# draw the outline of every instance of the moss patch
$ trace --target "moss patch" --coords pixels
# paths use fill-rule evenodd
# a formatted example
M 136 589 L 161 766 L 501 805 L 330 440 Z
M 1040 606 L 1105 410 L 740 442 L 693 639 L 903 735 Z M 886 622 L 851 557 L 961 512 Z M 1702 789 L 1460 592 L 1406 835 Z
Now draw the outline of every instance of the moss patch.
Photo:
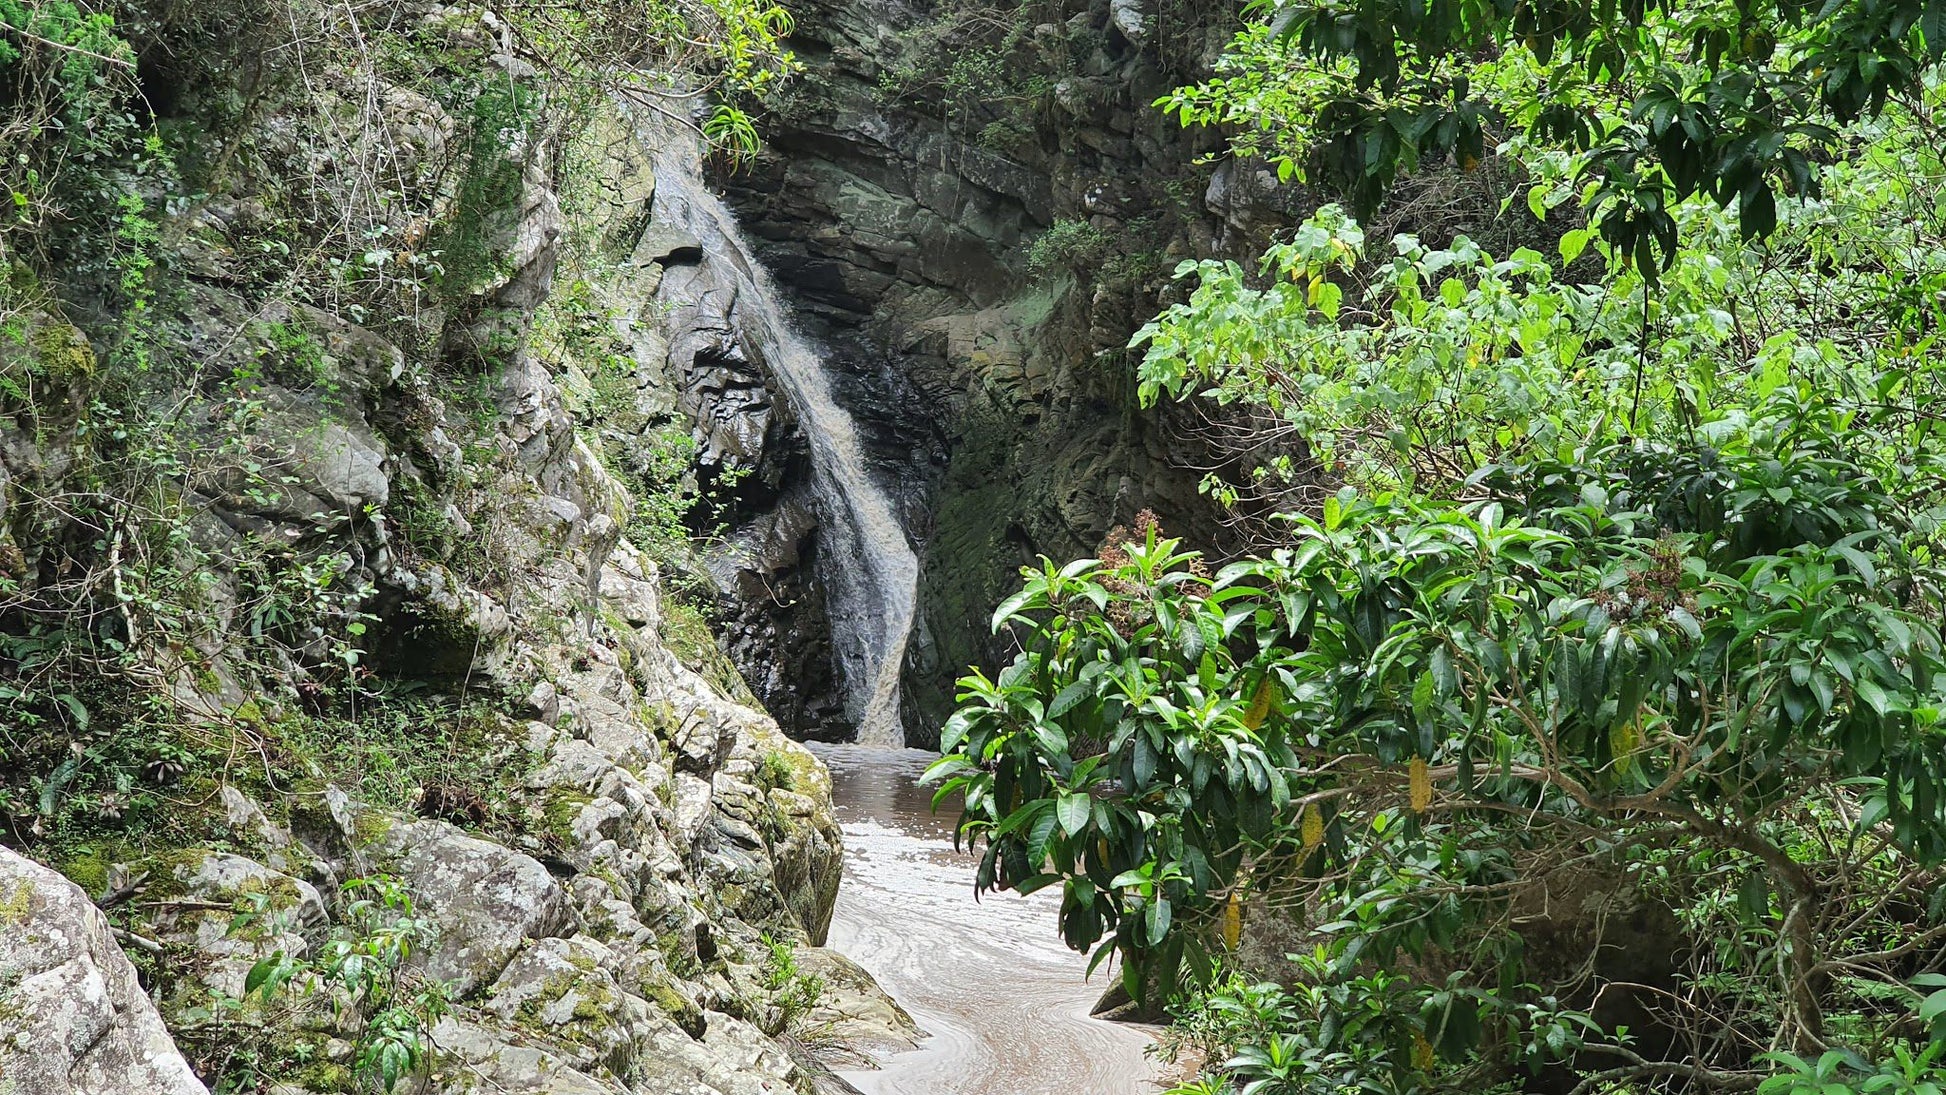
M 549 791 L 543 805 L 543 812 L 548 832 L 569 845 L 576 841 L 573 826 L 585 806 L 593 801 L 592 797 L 583 793 L 556 788 Z
M 71 324 L 45 320 L 37 326 L 32 338 L 36 371 L 56 385 L 64 386 L 80 382 L 92 376 L 96 368 L 96 360 L 90 344 L 80 330 Z
M 720 692 L 738 702 L 754 706 L 758 702 L 733 662 L 717 645 L 713 630 L 700 611 L 676 597 L 664 600 L 659 638 L 684 666 L 701 676 Z
M 9 924 L 25 919 L 29 911 L 33 889 L 31 885 L 22 882 L 8 888 L 7 892 L 0 892 L 0 924 Z

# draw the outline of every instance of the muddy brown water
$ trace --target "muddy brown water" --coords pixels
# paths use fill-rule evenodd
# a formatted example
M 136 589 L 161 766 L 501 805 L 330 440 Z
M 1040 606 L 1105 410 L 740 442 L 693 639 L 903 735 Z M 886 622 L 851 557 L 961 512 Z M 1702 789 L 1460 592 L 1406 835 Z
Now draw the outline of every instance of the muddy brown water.
M 953 805 L 931 812 L 931 789 L 916 784 L 934 754 L 840 746 L 816 748 L 832 772 L 837 813 L 845 834 L 847 862 L 828 944 L 869 970 L 929 1035 L 918 1049 L 885 1058 L 878 1071 L 840 1073 L 867 1095 L 1152 1095 L 1159 1090 L 1156 1065 L 1144 1052 L 1152 1038 L 1143 1028 L 1095 1020 L 1087 1014 L 1107 983 L 1105 975 L 1085 980 L 1085 959 L 1063 947 L 1056 933 L 1057 890 L 1032 895 L 990 894 L 976 903 L 972 889 L 975 856 L 952 850 Z

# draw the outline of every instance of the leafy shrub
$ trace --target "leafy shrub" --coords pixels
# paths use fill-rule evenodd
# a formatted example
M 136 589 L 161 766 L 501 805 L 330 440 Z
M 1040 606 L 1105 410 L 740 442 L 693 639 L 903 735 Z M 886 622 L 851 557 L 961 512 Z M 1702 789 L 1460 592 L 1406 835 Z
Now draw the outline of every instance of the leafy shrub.
M 431 1059 L 430 1029 L 451 1009 L 446 987 L 408 969 L 407 963 L 415 948 L 435 937 L 434 925 L 414 915 L 411 898 L 395 879 L 377 876 L 346 881 L 343 890 L 348 899 L 340 922 L 312 957 L 299 958 L 279 951 L 257 962 L 246 975 L 244 1000 L 218 1001 L 218 1006 L 239 1012 L 252 999 L 268 1005 L 293 992 L 305 997 L 321 994 L 328 1000 L 335 1026 L 352 1037 L 352 1073 L 361 1090 L 392 1092 L 412 1075 L 427 1068 Z M 256 930 L 283 931 L 288 914 L 271 910 L 263 894 L 256 894 L 255 907 L 238 914 L 229 926 L 231 934 Z M 229 1082 L 255 1083 L 255 1077 L 228 1077 Z
M 1104 257 L 1110 245 L 1109 234 L 1088 219 L 1065 219 L 1058 221 L 1031 244 L 1026 254 L 1026 266 L 1030 276 L 1041 279 L 1085 268 Z

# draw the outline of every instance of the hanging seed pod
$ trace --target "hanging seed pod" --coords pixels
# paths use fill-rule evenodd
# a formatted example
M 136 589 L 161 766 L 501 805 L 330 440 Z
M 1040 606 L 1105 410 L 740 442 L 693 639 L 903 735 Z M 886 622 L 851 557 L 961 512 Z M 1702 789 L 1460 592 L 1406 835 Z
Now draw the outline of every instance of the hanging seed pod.
M 1222 932 L 1225 945 L 1228 950 L 1235 951 L 1239 945 L 1242 919 L 1240 895 L 1234 889 L 1229 896 L 1224 910 Z
M 1272 678 L 1266 677 L 1259 685 L 1254 694 L 1251 705 L 1247 710 L 1243 720 L 1245 726 L 1253 731 L 1259 728 L 1267 717 L 1275 698 L 1275 688 Z
M 1609 740 L 1611 752 L 1617 772 L 1626 775 L 1632 767 L 1634 754 L 1641 747 L 1641 735 L 1639 725 L 1632 720 L 1615 727 L 1610 733 Z
M 1409 765 L 1409 788 L 1411 809 L 1417 813 L 1423 813 L 1429 808 L 1432 797 L 1432 786 L 1427 763 L 1422 757 L 1413 757 Z
M 1303 808 L 1300 820 L 1300 832 L 1304 848 L 1307 852 L 1320 846 L 1324 839 L 1324 824 L 1321 811 L 1315 803 L 1307 803 Z

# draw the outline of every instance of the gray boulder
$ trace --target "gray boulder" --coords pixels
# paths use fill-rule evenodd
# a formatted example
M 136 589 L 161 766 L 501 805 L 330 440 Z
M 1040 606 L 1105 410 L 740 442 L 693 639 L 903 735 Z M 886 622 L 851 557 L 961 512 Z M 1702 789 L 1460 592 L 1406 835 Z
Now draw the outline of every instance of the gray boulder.
M 376 843 L 413 896 L 417 913 L 436 924 L 437 941 L 414 956 L 430 977 L 447 983 L 458 998 L 494 981 L 526 942 L 554 935 L 572 919 L 568 898 L 543 866 L 533 858 L 470 835 L 445 821 L 421 821 L 392 826 Z
M 0 846 L 0 1092 L 43 1095 L 208 1095 L 173 1043 L 152 1003 L 142 992 L 134 970 L 114 940 L 107 920 L 80 889 L 58 874 Z

